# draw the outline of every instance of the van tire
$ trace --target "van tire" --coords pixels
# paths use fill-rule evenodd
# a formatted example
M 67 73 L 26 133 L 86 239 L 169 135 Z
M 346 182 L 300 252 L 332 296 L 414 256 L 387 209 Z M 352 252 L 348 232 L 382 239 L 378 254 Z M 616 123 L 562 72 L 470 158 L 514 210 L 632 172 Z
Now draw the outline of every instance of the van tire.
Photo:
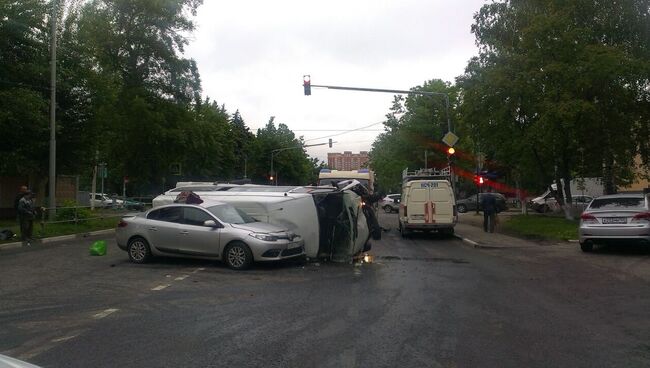
M 449 237 L 453 237 L 455 232 L 454 228 L 443 228 L 445 229 L 441 229 L 440 232 L 443 236 Z

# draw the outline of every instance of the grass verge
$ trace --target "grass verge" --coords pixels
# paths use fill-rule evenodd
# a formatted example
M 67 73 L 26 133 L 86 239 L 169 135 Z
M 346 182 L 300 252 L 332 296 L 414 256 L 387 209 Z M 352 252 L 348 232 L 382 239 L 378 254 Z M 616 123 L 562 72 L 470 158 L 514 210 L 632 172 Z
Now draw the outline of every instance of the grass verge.
M 110 217 L 108 218 L 96 218 L 90 219 L 76 223 L 46 223 L 43 227 L 39 221 L 35 221 L 34 224 L 33 234 L 35 239 L 81 233 L 85 233 L 93 231 L 115 228 L 121 217 Z M 9 229 L 15 233 L 16 233 L 16 237 L 10 240 L 0 241 L 0 244 L 17 241 L 20 241 L 20 235 L 19 226 L 16 221 L 6 220 L 2 220 L 0 223 L 0 229 Z
M 575 220 L 567 220 L 561 217 L 551 217 L 535 215 L 515 215 L 503 222 L 502 226 L 504 231 L 512 234 L 529 238 L 548 240 L 563 240 L 578 239 L 578 229 L 579 221 Z

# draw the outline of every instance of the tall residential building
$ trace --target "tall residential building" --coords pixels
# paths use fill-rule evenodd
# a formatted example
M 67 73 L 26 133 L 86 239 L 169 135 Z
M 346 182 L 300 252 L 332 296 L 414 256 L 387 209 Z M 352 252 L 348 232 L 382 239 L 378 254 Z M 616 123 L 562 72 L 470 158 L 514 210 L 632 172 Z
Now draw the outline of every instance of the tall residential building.
M 367 151 L 362 151 L 359 153 L 353 153 L 350 151 L 345 151 L 342 153 L 328 153 L 328 168 L 335 170 L 347 170 L 345 171 L 356 170 L 365 167 L 369 159 Z

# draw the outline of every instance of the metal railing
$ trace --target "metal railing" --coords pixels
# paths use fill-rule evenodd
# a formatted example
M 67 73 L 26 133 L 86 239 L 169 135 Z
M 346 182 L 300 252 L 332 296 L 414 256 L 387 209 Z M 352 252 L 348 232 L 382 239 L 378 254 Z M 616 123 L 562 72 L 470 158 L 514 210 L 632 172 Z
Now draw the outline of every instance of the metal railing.
M 105 205 L 101 207 L 95 206 L 93 210 L 90 206 L 63 206 L 54 208 L 50 207 L 41 207 L 39 222 L 39 236 L 42 237 L 45 235 L 45 230 L 48 225 L 71 223 L 75 225 L 80 225 L 86 222 L 96 220 L 104 220 L 113 218 L 118 219 L 129 213 L 135 213 L 145 211 L 151 207 L 152 203 L 143 203 L 143 208 L 139 209 L 135 209 L 128 206 L 118 205 Z M 49 220 L 49 213 L 54 209 L 57 214 L 54 220 Z M 71 218 L 61 219 L 61 211 L 68 211 L 71 210 L 71 213 L 63 216 Z

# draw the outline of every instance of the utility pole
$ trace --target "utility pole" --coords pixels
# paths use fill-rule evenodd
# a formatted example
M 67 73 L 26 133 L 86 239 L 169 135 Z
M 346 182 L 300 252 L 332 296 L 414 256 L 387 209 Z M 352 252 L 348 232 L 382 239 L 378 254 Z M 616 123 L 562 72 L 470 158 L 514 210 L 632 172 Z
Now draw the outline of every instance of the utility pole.
M 94 164 L 93 169 L 93 177 L 91 187 L 91 198 L 90 202 L 91 210 L 94 210 L 95 207 L 94 204 L 96 192 L 96 179 L 98 171 L 98 165 L 97 167 L 98 157 L 98 151 L 96 151 Z
M 56 214 L 56 128 L 55 120 L 56 116 L 56 24 L 58 4 L 58 0 L 54 0 L 50 3 L 52 7 L 51 12 L 51 79 L 50 110 L 50 139 L 49 162 L 49 181 L 48 185 L 49 197 L 49 220 L 54 221 Z

